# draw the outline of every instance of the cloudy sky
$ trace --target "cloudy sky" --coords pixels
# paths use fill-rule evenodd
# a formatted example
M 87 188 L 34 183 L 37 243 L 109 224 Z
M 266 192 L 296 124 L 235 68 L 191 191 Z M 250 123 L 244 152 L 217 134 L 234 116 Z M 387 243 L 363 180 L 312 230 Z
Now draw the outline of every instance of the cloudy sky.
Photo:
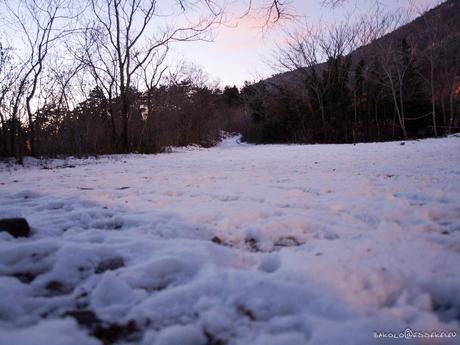
M 245 80 L 252 81 L 272 75 L 273 71 L 266 62 L 270 57 L 275 49 L 277 43 L 283 43 L 284 31 L 295 25 L 289 22 L 268 31 L 260 30 L 261 18 L 253 16 L 248 16 L 238 21 L 233 20 L 228 27 L 222 26 L 215 31 L 213 42 L 203 42 L 187 43 L 175 48 L 175 54 L 187 61 L 192 62 L 203 68 L 209 75 L 211 79 L 219 81 L 221 85 L 234 85 L 241 86 Z M 334 9 L 322 7 L 320 0 L 293 0 L 292 5 L 295 12 L 299 17 L 298 22 L 308 21 L 315 22 L 321 21 L 326 22 L 338 21 L 351 13 L 356 16 L 369 10 L 375 4 L 375 0 L 347 0 L 346 6 Z M 421 8 L 432 5 L 437 1 L 434 0 L 379 0 L 380 6 L 387 10 L 393 11 L 399 8 L 406 8 L 412 3 Z

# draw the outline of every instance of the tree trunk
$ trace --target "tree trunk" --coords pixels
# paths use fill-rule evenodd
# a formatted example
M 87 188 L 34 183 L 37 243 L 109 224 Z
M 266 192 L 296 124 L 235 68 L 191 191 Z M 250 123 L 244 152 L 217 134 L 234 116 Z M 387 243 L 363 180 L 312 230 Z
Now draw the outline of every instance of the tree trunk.
M 402 130 L 404 139 L 407 140 L 408 136 L 407 137 L 407 132 L 405 126 L 404 118 L 403 109 L 400 109 L 400 105 L 401 107 L 402 105 L 403 100 L 401 94 L 400 97 L 401 105 L 398 101 L 396 94 L 396 92 L 392 86 L 392 90 L 391 90 L 393 98 L 394 103 L 395 113 L 397 115 L 401 130 Z M 401 93 L 401 88 L 400 91 Z
M 118 141 L 116 128 L 115 113 L 113 109 L 113 103 L 112 96 L 113 95 L 109 94 L 108 101 L 109 102 L 108 106 L 108 110 L 111 122 L 112 140 L 112 150 L 111 148 L 112 153 L 116 150 L 117 150 L 118 145 Z
M 449 106 L 450 110 L 449 123 L 447 130 L 447 134 L 450 134 L 452 130 L 454 119 L 454 94 L 453 89 L 450 93 L 449 100 Z
M 19 159 L 19 157 L 16 145 L 16 133 L 17 115 L 19 107 L 20 95 L 20 94 L 16 96 L 16 97 L 11 116 L 11 124 L 10 137 L 10 141 L 11 157 L 15 157 L 15 158 Z M 22 86 L 18 90 L 22 90 Z
M 31 100 L 27 99 L 27 112 L 29 124 L 29 138 L 30 150 L 30 154 L 32 157 L 36 157 L 37 155 L 35 143 L 35 126 L 33 120 L 33 116 L 32 111 L 30 105 L 30 101 Z
M 433 132 L 435 137 L 439 136 L 438 135 L 437 131 L 436 114 L 435 94 L 434 79 L 434 72 L 433 61 L 431 64 L 430 76 L 431 90 L 431 94 L 432 112 Z
M 122 132 L 123 150 L 126 153 L 130 152 L 129 151 L 129 141 L 128 124 L 128 120 L 129 106 L 127 96 L 125 91 L 122 95 L 122 114 L 123 130 Z
M 7 132 L 5 120 L 3 113 L 0 110 L 0 119 L 2 128 L 1 135 L 1 140 L 0 145 L 1 143 L 0 154 L 3 155 L 7 155 Z

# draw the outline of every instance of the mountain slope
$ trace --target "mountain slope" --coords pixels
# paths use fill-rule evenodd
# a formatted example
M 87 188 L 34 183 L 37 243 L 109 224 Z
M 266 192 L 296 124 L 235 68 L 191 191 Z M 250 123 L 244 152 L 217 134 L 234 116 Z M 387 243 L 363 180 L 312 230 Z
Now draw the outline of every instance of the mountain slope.
M 428 43 L 430 37 L 436 28 L 437 39 L 441 40 L 446 44 L 454 44 L 460 42 L 460 1 L 456 0 L 448 0 L 424 13 L 410 22 L 364 46 L 358 48 L 350 54 L 355 64 L 359 59 L 370 60 L 375 52 L 390 43 L 398 44 L 404 39 L 408 39 L 417 49 L 421 50 L 425 48 Z M 302 78 L 302 71 L 289 71 L 272 76 L 262 81 L 267 84 L 288 85 L 291 83 L 297 85 L 299 77 Z

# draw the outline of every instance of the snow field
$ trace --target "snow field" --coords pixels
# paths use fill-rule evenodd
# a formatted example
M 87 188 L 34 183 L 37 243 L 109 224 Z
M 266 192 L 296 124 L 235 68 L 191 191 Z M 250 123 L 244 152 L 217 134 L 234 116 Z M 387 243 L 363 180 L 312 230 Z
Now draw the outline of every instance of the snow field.
M 245 145 L 230 137 L 217 147 L 203 150 L 179 149 L 170 154 L 113 156 L 96 159 L 75 159 L 46 161 L 27 160 L 25 168 L 0 165 L 0 218 L 25 216 L 34 231 L 31 238 L 16 238 L 0 232 L 0 344 L 20 345 L 51 344 L 62 345 L 93 344 L 192 345 L 215 344 L 295 345 L 300 344 L 394 344 L 394 340 L 374 339 L 373 331 L 435 330 L 460 331 L 460 138 L 452 137 L 445 139 L 350 145 Z M 415 344 L 455 344 L 459 336 L 453 339 L 412 339 Z

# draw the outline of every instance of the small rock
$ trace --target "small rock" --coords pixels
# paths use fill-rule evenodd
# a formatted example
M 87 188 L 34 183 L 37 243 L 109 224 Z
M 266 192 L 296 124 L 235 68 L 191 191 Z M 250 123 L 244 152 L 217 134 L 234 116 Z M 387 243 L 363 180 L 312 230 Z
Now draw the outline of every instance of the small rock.
M 405 142 L 401 142 L 400 145 L 403 146 L 405 145 Z
M 11 218 L 9 219 L 1 219 L 0 222 L 0 231 L 5 231 L 9 233 L 11 235 L 16 238 L 19 237 L 28 237 L 30 234 L 30 228 L 28 223 L 26 219 L 22 218 Z
M 250 321 L 255 321 L 256 319 L 253 312 L 249 309 L 242 305 L 237 305 L 236 308 L 238 313 L 243 316 L 247 317 Z
M 105 260 L 99 263 L 95 270 L 95 273 L 99 274 L 100 273 L 111 270 L 115 270 L 117 269 L 125 266 L 124 261 L 122 257 L 117 257 L 111 259 Z
M 53 281 L 48 282 L 45 287 L 51 294 L 51 296 L 60 296 L 65 295 L 73 291 L 72 290 L 72 289 L 64 284 L 62 282 L 53 280 Z
M 217 236 L 214 236 L 211 241 L 216 244 L 220 245 L 224 242 Z
M 283 247 L 299 246 L 300 245 L 304 243 L 299 242 L 295 237 L 291 236 L 285 236 L 287 237 L 282 237 L 277 240 L 278 241 L 274 243 L 274 246 Z
M 258 250 L 257 240 L 253 238 L 247 238 L 245 239 L 245 243 L 251 250 L 255 251 L 259 251 Z
M 118 342 L 122 340 L 127 340 L 138 332 L 139 328 L 134 320 L 130 320 L 127 324 L 119 324 L 115 323 L 106 325 L 102 325 L 96 328 L 92 333 L 95 337 L 101 341 L 105 345 L 112 344 Z M 138 341 L 135 342 L 139 344 L 139 339 L 133 339 Z
M 204 328 L 203 330 L 203 334 L 205 335 L 207 342 L 208 345 L 225 345 L 226 343 L 227 342 L 217 337 L 213 334 L 208 331 Z
M 86 327 L 90 328 L 98 326 L 101 322 L 97 317 L 95 313 L 91 310 L 73 310 L 68 312 L 63 316 L 70 316 L 74 318 L 77 322 L 79 324 Z
M 32 282 L 36 277 L 37 275 L 33 273 L 29 272 L 17 272 L 19 273 L 14 273 L 12 276 L 16 278 L 23 283 L 28 284 Z

